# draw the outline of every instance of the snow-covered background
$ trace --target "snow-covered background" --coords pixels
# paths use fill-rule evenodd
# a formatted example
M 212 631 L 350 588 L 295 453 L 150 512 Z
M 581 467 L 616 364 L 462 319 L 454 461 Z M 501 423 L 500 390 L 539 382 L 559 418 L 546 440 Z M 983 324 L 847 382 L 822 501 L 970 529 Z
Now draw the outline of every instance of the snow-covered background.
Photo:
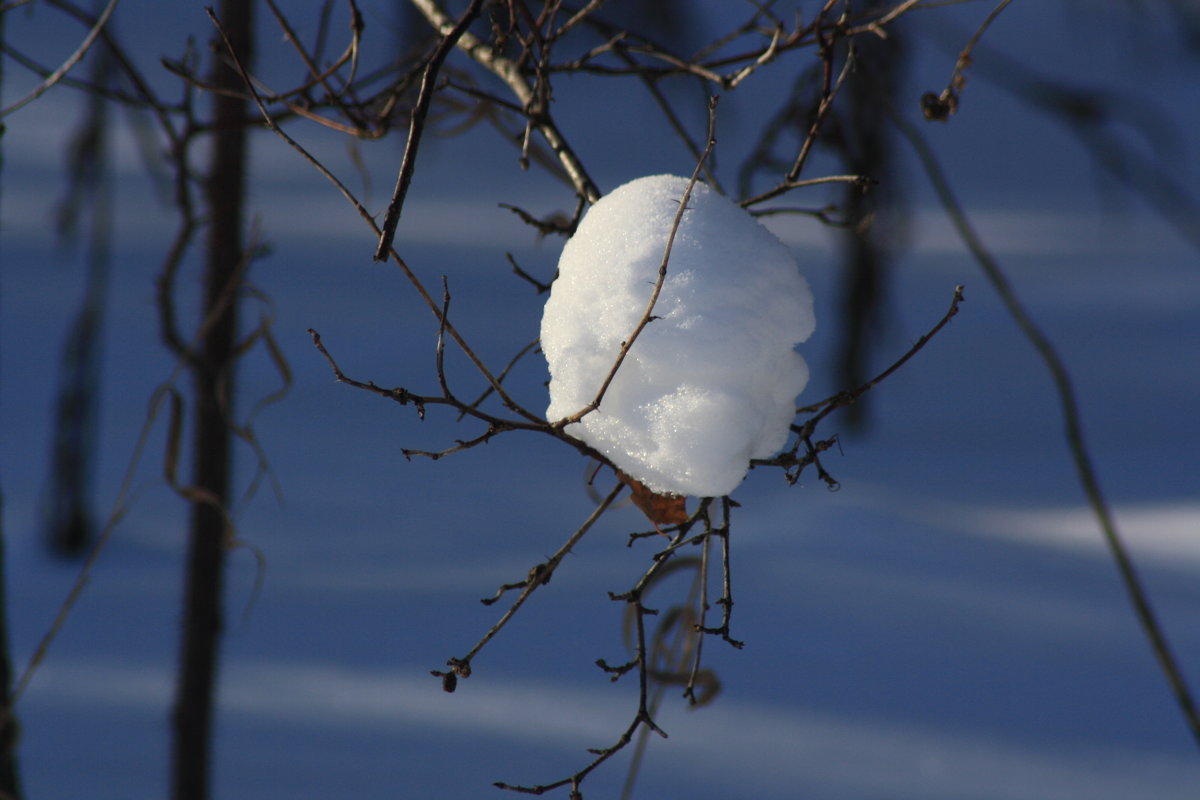
M 671 739 L 652 741 L 637 796 L 651 798 L 1194 798 L 1200 790 L 1200 759 L 1134 619 L 1072 473 L 1050 380 L 961 247 L 916 169 L 910 169 L 911 248 L 897 272 L 879 366 L 903 352 L 947 307 L 955 283 L 967 286 L 961 315 L 913 362 L 874 393 L 870 430 L 845 436 L 826 462 L 843 487 L 833 495 L 814 480 L 789 489 L 776 472 L 750 473 L 734 521 L 735 634 L 747 648 L 705 647 L 725 689 L 713 706 L 690 712 L 670 694 L 659 719 Z M 441 462 L 403 459 L 401 447 L 440 448 L 466 432 L 434 409 L 422 424 L 410 410 L 334 383 L 304 331 L 315 327 L 351 376 L 433 392 L 436 326 L 394 267 L 371 262 L 374 243 L 351 209 L 294 154 L 265 134 L 255 141 L 254 205 L 274 252 L 254 267 L 296 379 L 288 398 L 258 414 L 256 428 L 283 494 L 280 504 L 266 486 L 238 513 L 239 534 L 266 556 L 265 584 L 254 599 L 255 560 L 247 550 L 233 551 L 217 742 L 216 796 L 227 800 L 320 797 L 498 797 L 490 781 L 539 782 L 565 776 L 625 728 L 637 697 L 633 682 L 610 684 L 592 662 L 621 658 L 619 606 L 606 598 L 639 575 L 653 544 L 626 549 L 624 532 L 646 524 L 632 508 L 610 513 L 474 665 L 476 674 L 448 696 L 427 671 L 464 652 L 500 613 L 476 602 L 551 553 L 591 510 L 581 458 L 552 442 L 513 434 Z M 982 50 L 957 118 L 926 129 L 976 224 L 1072 370 L 1099 473 L 1185 671 L 1200 684 L 1200 473 L 1195 416 L 1200 389 L 1200 255 L 1142 202 L 1097 170 L 1065 130 L 988 82 L 989 56 Z M 30 798 L 151 798 L 165 795 L 168 717 L 181 588 L 184 506 L 161 484 L 162 419 L 135 478 L 132 506 L 20 707 L 22 773 Z M 49 222 L 79 96 L 60 88 L 6 121 L 0 280 L 0 444 L 13 644 L 21 667 L 52 620 L 79 567 L 48 557 L 39 537 L 38 501 L 48 473 L 49 431 L 61 341 L 81 289 L 79 253 L 52 240 Z M 508 146 L 482 134 L 467 147 L 430 139 L 397 239 L 410 264 L 433 285 L 448 275 L 455 319 L 488 360 L 501 364 L 536 334 L 543 299 L 510 274 L 504 250 L 541 277 L 552 274 L 560 244 L 536 241 L 500 201 L 543 213 L 568 207 L 560 187 L 519 170 Z M 1162 28 L 1132 32 L 1122 3 L 1012 3 L 985 39 L 1046 75 L 1120 89 L 1173 117 L 1174 146 L 1155 146 L 1181 184 L 1197 183 L 1200 68 Z M 172 367 L 156 340 L 152 281 L 173 222 L 141 178 L 138 158 L 126 144 L 118 162 L 115 278 L 106 337 L 100 506 L 112 504 L 154 391 Z M 662 129 L 628 130 L 655 110 L 639 88 L 560 92 L 555 115 L 605 191 L 643 173 L 690 172 L 693 165 Z M 123 3 L 121 31 L 157 54 L 207 30 L 201 4 Z M 820 322 L 837 315 L 832 240 L 814 223 L 775 223 L 812 284 Z M 945 85 L 955 54 L 931 15 L 929 33 L 916 35 L 910 97 Z M 717 138 L 732 150 L 755 128 L 756 107 L 779 87 L 764 79 L 723 97 Z M 831 394 L 832 325 L 821 325 L 804 351 L 814 373 L 805 398 Z M 375 208 L 382 207 L 399 162 L 398 144 L 368 148 Z M 244 366 L 246 405 L 278 384 L 268 359 Z M 587 797 L 615 797 L 624 773 L 617 763 L 588 779 Z M 520 375 L 531 406 L 544 402 L 540 360 Z M 345 145 L 304 127 L 299 137 L 336 161 Z M 956 8 L 962 39 L 991 3 Z M 370 25 L 390 25 L 387 3 L 361 3 Z M 263 60 L 290 58 L 276 35 L 265 39 Z M 451 381 L 470 374 L 451 358 Z

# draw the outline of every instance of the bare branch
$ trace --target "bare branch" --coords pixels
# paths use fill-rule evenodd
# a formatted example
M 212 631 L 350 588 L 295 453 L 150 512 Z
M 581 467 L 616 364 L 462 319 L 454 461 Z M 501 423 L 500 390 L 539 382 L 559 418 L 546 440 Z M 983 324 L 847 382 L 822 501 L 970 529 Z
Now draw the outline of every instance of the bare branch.
M 945 89 L 939 95 L 927 91 L 921 98 L 922 111 L 927 120 L 945 121 L 957 111 L 959 94 L 966 84 L 965 71 L 971 62 L 973 50 L 983 34 L 1004 8 L 1008 6 L 1012 0 L 1001 0 L 979 27 L 960 53 L 957 59 L 950 79 Z
M 451 658 L 446 662 L 454 675 L 465 678 L 471 674 L 470 662 L 478 653 L 508 622 L 534 591 L 539 587 L 549 582 L 560 563 L 615 500 L 625 485 L 617 481 L 615 486 L 584 522 L 547 561 L 534 567 L 525 581 L 515 584 L 510 584 L 511 588 L 523 587 L 522 592 L 504 614 L 462 658 Z M 432 674 L 443 678 L 445 683 L 446 672 L 434 670 Z M 497 596 L 503 592 L 503 587 Z M 453 691 L 453 687 L 446 690 Z
M 416 164 L 416 159 L 428 112 L 441 66 L 447 56 L 466 32 L 467 28 L 480 12 L 483 0 L 471 0 L 470 4 L 459 21 L 447 30 L 426 64 L 416 106 L 411 113 L 408 139 L 391 201 L 388 207 L 377 247 L 374 254 L 374 261 L 387 260 L 407 192 Z
M 853 50 L 849 50 L 837 78 L 833 81 L 833 43 L 822 40 L 822 58 L 825 64 L 822 94 L 805 139 L 792 166 L 783 179 L 775 188 L 753 197 L 741 201 L 740 206 L 747 208 L 785 193 L 796 187 L 809 184 L 799 181 L 799 177 L 816 142 L 821 129 L 831 108 L 854 64 Z M 824 178 L 813 182 L 825 182 Z
M 363 382 L 347 377 L 334 359 L 326 349 L 318 332 L 310 328 L 308 332 L 315 346 L 330 366 L 337 381 L 376 394 L 404 405 L 411 403 L 415 406 L 419 418 L 424 419 L 426 404 L 433 404 L 444 402 L 443 397 L 415 395 L 402 387 L 388 389 L 378 386 L 373 382 Z
M 959 285 L 955 288 L 949 309 L 930 331 L 920 337 L 909 350 L 890 366 L 870 380 L 852 390 L 842 392 L 819 405 L 824 407 L 798 429 L 802 436 L 810 435 L 821 420 L 833 411 L 850 405 L 898 370 L 913 357 L 956 316 L 964 299 L 963 286 Z
M 541 418 L 524 408 L 510 397 L 491 372 L 455 328 L 447 321 L 443 322 L 440 306 L 434 300 L 424 285 L 393 247 L 389 253 L 397 265 L 450 336 L 498 394 L 506 406 L 531 422 L 542 423 Z M 283 130 L 276 123 L 257 92 L 249 75 L 235 53 L 231 51 L 230 56 L 242 79 L 264 118 L 269 129 L 286 142 L 309 163 L 338 188 L 339 192 L 352 204 L 360 216 L 379 237 L 383 234 L 372 216 L 342 181 Z
M 0 118 L 18 110 L 41 96 L 61 80 L 84 57 L 101 33 L 116 7 L 118 0 L 109 0 L 76 50 L 52 73 L 48 76 L 36 87 L 19 100 L 0 110 Z
M 463 33 L 458 41 L 458 47 L 506 83 L 521 103 L 533 124 L 559 159 L 571 179 L 577 193 L 591 203 L 599 199 L 600 192 L 575 154 L 550 117 L 547 109 L 536 107 L 534 91 L 522 74 L 518 64 L 498 53 L 490 44 L 479 39 L 468 31 Z M 453 24 L 448 16 L 435 0 L 410 0 L 443 35 L 453 30 Z

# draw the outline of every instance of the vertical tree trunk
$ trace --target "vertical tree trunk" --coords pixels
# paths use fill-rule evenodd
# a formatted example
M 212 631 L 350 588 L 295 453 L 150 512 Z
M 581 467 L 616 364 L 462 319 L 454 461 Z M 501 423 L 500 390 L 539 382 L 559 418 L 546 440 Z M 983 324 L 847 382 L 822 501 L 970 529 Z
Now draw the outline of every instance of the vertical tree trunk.
M 2 491 L 0 491 L 0 696 L 4 700 L 0 707 L 0 800 L 17 800 L 21 796 L 16 758 L 17 724 L 12 704 L 12 683 L 11 656 L 8 645 L 7 613 L 6 554 L 3 520 L 4 505 Z
M 246 103 L 237 97 L 217 93 L 214 97 L 215 129 L 211 167 L 206 186 L 206 203 L 209 216 L 203 315 L 204 333 L 194 362 L 195 416 L 192 484 L 202 496 L 192 504 L 180 667 L 173 719 L 174 729 L 172 787 L 174 800 L 205 800 L 209 795 L 213 717 L 219 641 L 222 628 L 222 586 L 228 532 L 226 522 L 231 480 L 231 430 L 226 416 L 232 412 L 237 321 L 237 294 L 247 262 L 243 240 L 246 150 Z M 252 54 L 252 3 L 248 0 L 222 0 L 219 13 L 233 47 L 246 65 Z M 215 59 L 213 80 L 217 85 L 241 92 L 241 81 L 220 50 Z
M 20 797 L 20 791 L 15 750 L 16 746 L 16 721 L 13 707 L 11 658 L 7 625 L 7 589 L 6 576 L 7 572 L 4 521 L 4 498 L 2 486 L 0 486 L 0 799 L 15 800 Z M 4 15 L 0 13 L 0 44 L 4 43 Z M 0 176 L 3 172 L 3 141 L 0 139 Z M 0 94 L 2 94 L 4 73 L 0 62 Z

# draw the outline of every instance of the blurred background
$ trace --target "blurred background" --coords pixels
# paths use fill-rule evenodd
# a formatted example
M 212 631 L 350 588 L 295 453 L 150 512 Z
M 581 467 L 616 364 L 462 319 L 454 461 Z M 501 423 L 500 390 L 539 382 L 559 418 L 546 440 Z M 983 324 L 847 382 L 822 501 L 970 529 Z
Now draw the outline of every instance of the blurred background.
M 867 243 L 806 213 L 763 219 L 795 251 L 817 299 L 818 333 L 801 348 L 814 375 L 800 402 L 815 402 L 888 367 L 943 315 L 958 283 L 967 297 L 957 318 L 857 410 L 828 418 L 819 434 L 840 436 L 822 462 L 841 485 L 832 493 L 809 471 L 790 488 L 777 470 L 755 469 L 734 496 L 733 631 L 743 651 L 709 639 L 703 655 L 723 686 L 714 703 L 692 711 L 669 689 L 633 796 L 669 798 L 1194 798 L 1200 786 L 1200 755 L 1134 615 L 1071 464 L 1054 384 L 959 237 L 892 113 L 924 135 L 979 235 L 1071 372 L 1094 465 L 1184 674 L 1200 682 L 1200 469 L 1195 419 L 1200 386 L 1200 226 L 1192 193 L 1200 170 L 1200 7 L 1188 0 L 1136 2 L 1012 2 L 981 37 L 955 114 L 942 123 L 923 119 L 920 96 L 946 88 L 959 52 L 996 4 L 916 4 L 871 58 L 890 58 L 888 102 L 848 106 L 805 168 L 809 178 L 866 166 L 886 178 L 861 214 L 877 223 Z M 428 672 L 466 651 L 502 612 L 477 602 L 551 554 L 592 510 L 586 459 L 549 438 L 512 433 L 443 460 L 405 459 L 402 448 L 439 450 L 483 431 L 431 406 L 426 415 L 336 382 L 306 332 L 313 327 L 350 377 L 436 395 L 436 320 L 394 264 L 372 261 L 376 238 L 336 189 L 281 140 L 262 129 L 251 138 L 248 209 L 262 254 L 252 265 L 242 328 L 269 323 L 291 381 L 282 400 L 261 404 L 287 383 L 278 359 L 260 346 L 240 362 L 237 401 L 270 470 L 248 446 L 236 450 L 236 546 L 230 553 L 216 732 L 213 797 L 499 797 L 491 782 L 540 784 L 569 775 L 624 731 L 637 708 L 634 676 L 611 684 L 594 660 L 625 661 L 620 604 L 608 600 L 640 577 L 656 544 L 625 539 L 647 524 L 634 508 L 610 511 L 474 664 L 474 675 L 448 695 Z M 0 244 L 0 436 L 9 631 L 15 670 L 24 669 L 78 576 L 84 554 L 111 513 L 121 516 L 80 597 L 18 704 L 20 774 L 28 798 L 151 798 L 165 795 L 188 510 L 163 479 L 170 420 L 151 400 L 177 367 L 160 340 L 154 285 L 177 225 L 169 183 L 144 156 L 164 147 L 147 115 L 107 106 L 101 175 L 73 194 L 72 155 L 87 147 L 88 94 L 63 83 L 4 119 Z M 573 191 L 542 169 L 521 170 L 518 147 L 469 111 L 436 106 L 395 243 L 427 287 L 449 281 L 453 322 L 496 369 L 536 336 L 544 296 L 513 274 L 506 253 L 540 281 L 552 278 L 562 237 L 539 237 L 501 202 L 541 217 L 575 212 Z M 637 78 L 566 74 L 556 81 L 552 114 L 602 192 L 643 174 L 690 173 L 696 163 Z M 805 130 L 787 103 L 812 87 L 813 50 L 791 51 L 720 98 L 715 174 L 730 194 L 768 190 Z M 110 24 L 165 97 L 183 92 L 158 59 L 182 60 L 190 39 L 203 60 L 213 31 L 201 5 L 124 0 Z M 406 130 L 366 143 L 297 119 L 287 129 L 378 214 L 388 204 Z M 57 66 L 87 32 L 54 4 L 5 9 L 5 105 L 38 85 L 18 54 Z M 690 53 L 754 13 L 744 2 L 612 3 L 610 19 L 647 28 L 674 51 Z M 362 0 L 364 54 L 403 52 L 428 32 L 404 4 Z M 63 525 L 62 398 L 75 373 L 93 392 L 75 435 L 92 443 Z M 300 82 L 306 71 L 268 13 L 261 12 L 255 74 L 275 90 Z M 703 137 L 706 91 L 683 77 L 662 84 L 685 129 Z M 545 362 L 536 354 L 519 363 L 506 384 L 533 410 L 544 409 Z M 586 797 L 618 797 L 630 762 L 627 752 L 587 778 Z M 200 258 L 189 254 L 176 281 L 180 310 L 198 315 Z M 839 187 L 792 192 L 777 204 L 817 210 L 846 199 Z M 466 397 L 483 389 L 467 363 L 448 351 L 447 378 Z M 312 36 L 320 4 L 280 3 Z M 782 20 L 811 19 L 819 3 L 774 3 Z M 334 7 L 330 51 L 344 47 L 345 9 Z M 76 69 L 80 76 L 100 74 L 98 47 Z M 469 71 L 470 61 L 455 52 L 446 69 Z M 761 133 L 780 119 L 773 146 Z

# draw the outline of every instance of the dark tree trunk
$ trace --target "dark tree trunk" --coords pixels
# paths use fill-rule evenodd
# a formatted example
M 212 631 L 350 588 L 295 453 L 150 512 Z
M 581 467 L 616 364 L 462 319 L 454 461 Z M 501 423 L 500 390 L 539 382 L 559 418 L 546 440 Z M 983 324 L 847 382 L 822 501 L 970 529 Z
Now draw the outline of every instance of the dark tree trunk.
M 21 797 L 16 758 L 16 721 L 13 707 L 11 658 L 7 625 L 7 589 L 6 578 L 7 570 L 4 534 L 4 494 L 0 486 L 0 702 L 0 773 L 0 798 L 15 800 Z M 4 15 L 0 13 L 0 43 L 4 43 Z M 3 171 L 3 141 L 0 139 L 0 175 Z M 0 91 L 3 87 L 3 64 L 0 64 Z
M 195 415 L 192 487 L 198 492 L 192 506 L 180 669 L 173 718 L 174 733 L 172 787 L 174 800 L 204 800 L 208 797 L 211 771 L 210 756 L 219 643 L 222 626 L 222 590 L 226 547 L 230 536 L 226 517 L 230 492 L 232 435 L 228 415 L 232 413 L 238 293 L 248 261 L 244 252 L 243 227 L 244 178 L 246 159 L 246 102 L 234 96 L 214 95 L 214 146 L 205 197 L 209 218 L 202 326 L 204 331 L 194 362 Z M 222 0 L 219 13 L 232 45 L 245 65 L 250 63 L 252 43 L 252 3 L 245 0 Z M 241 80 L 220 52 L 215 59 L 213 82 L 240 92 Z
M 8 645 L 9 641 L 7 626 L 7 587 L 5 577 L 6 562 L 3 523 L 4 502 L 0 491 L 0 691 L 3 703 L 0 707 L 0 800 L 18 800 L 21 796 L 16 757 L 17 725 L 12 704 L 12 681 L 11 656 Z

